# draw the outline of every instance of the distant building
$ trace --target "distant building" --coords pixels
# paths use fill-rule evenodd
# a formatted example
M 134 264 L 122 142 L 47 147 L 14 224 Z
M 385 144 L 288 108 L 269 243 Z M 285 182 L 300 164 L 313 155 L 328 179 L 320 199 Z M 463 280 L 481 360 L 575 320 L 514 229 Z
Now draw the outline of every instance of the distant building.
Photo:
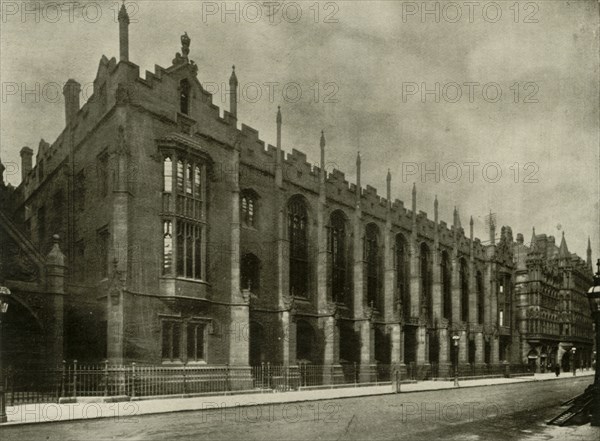
M 101 58 L 91 98 L 80 108 L 80 84 L 70 79 L 64 87 L 66 127 L 52 145 L 41 140 L 33 167 L 33 150 L 22 148 L 22 182 L 16 190 L 3 187 L 13 209 L 4 208 L 2 231 L 18 226 L 10 240 L 39 257 L 64 252 L 64 294 L 48 295 L 48 287 L 23 284 L 21 270 L 3 274 L 14 295 L 11 301 L 23 303 L 23 323 L 38 323 L 43 334 L 49 324 L 60 327 L 59 315 L 36 315 L 29 292 L 38 292 L 42 303 L 64 310 L 64 346 L 58 339 L 55 347 L 39 346 L 54 359 L 175 364 L 192 363 L 254 365 L 267 362 L 291 365 L 306 363 L 334 365 L 333 375 L 342 375 L 345 366 L 356 363 L 365 379 L 381 364 L 405 364 L 425 377 L 432 368 L 446 375 L 454 362 L 482 370 L 489 365 L 526 363 L 530 345 L 541 359 L 543 351 L 567 341 L 588 349 L 589 316 L 578 302 L 592 271 L 570 254 L 555 271 L 571 279 L 548 281 L 557 296 L 568 297 L 568 319 L 556 318 L 563 327 L 547 333 L 558 337 L 535 344 L 528 305 L 537 305 L 532 280 L 545 280 L 551 270 L 536 270 L 538 244 L 532 251 L 513 239 L 510 227 L 502 227 L 498 243 L 493 224 L 488 244 L 474 238 L 472 217 L 466 235 L 456 208 L 451 227 L 439 220 L 436 197 L 433 221 L 417 208 L 417 188 L 413 187 L 410 209 L 391 197 L 391 176 L 389 172 L 385 199 L 371 186 L 361 187 L 361 158 L 356 159 L 357 184 L 349 184 L 338 169 L 329 173 L 308 163 L 304 154 L 295 150 L 285 156 L 282 150 L 282 113 L 276 112 L 277 146 L 265 145 L 254 128 L 237 124 L 237 76 L 232 72 L 230 111 L 221 115 L 197 77 L 198 67 L 188 58 L 190 41 L 187 34 L 181 37 L 182 49 L 167 69 L 159 67 L 141 79 L 138 66 L 128 60 L 128 17 L 122 8 L 120 20 L 120 60 Z M 321 164 L 325 163 L 326 141 L 323 132 L 320 138 Z M 457 357 L 451 336 L 460 335 Z
M 518 235 L 514 250 L 516 265 L 516 299 L 518 306 L 518 325 L 521 336 L 521 356 L 537 369 L 544 370 L 558 363 L 565 370 L 570 370 L 574 367 L 590 367 L 593 357 L 593 327 L 586 292 L 593 283 L 591 256 L 591 246 L 588 240 L 587 262 L 583 260 L 575 254 L 569 252 L 564 234 L 559 247 L 555 243 L 555 238 L 544 234 L 536 235 L 534 230 L 529 247 L 523 244 L 523 235 Z

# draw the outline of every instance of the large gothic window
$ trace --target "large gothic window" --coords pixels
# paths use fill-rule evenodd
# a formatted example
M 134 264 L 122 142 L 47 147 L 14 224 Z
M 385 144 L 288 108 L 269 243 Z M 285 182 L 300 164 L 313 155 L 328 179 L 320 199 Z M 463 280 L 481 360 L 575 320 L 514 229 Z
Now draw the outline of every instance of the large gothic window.
M 171 276 L 199 280 L 205 280 L 204 268 L 205 256 L 205 249 L 203 242 L 206 229 L 205 220 L 205 190 L 206 168 L 202 160 L 172 152 L 164 157 L 163 164 L 163 217 L 162 221 L 163 259 L 162 272 L 164 276 Z
M 308 297 L 308 242 L 307 225 L 308 219 L 306 206 L 303 199 L 298 196 L 291 199 L 288 205 L 288 230 L 290 247 L 289 260 L 290 294 L 295 296 Z
M 441 257 L 441 276 L 442 286 L 443 308 L 443 317 L 446 319 L 451 320 L 452 316 L 451 273 L 451 266 L 449 256 L 447 252 L 443 250 Z
M 330 225 L 330 240 L 329 242 L 331 258 L 331 293 L 333 302 L 344 302 L 345 299 L 347 266 L 346 251 L 346 224 L 344 216 L 339 210 L 331 214 Z
M 424 243 L 422 243 L 420 249 L 420 268 L 421 290 L 421 311 L 425 313 L 428 320 L 431 321 L 432 315 L 432 285 L 431 262 L 431 257 L 429 247 Z
M 479 270 L 476 275 L 477 302 L 478 318 L 478 323 L 483 325 L 484 321 L 484 286 L 482 273 Z
M 409 267 L 408 246 L 404 237 L 400 234 L 397 234 L 395 241 L 395 258 L 396 280 L 396 289 L 397 293 L 396 302 L 400 301 L 405 315 L 408 315 L 410 311 L 410 306 L 409 273 Z
M 461 259 L 460 262 L 459 274 L 460 280 L 461 311 L 461 321 L 466 322 L 469 320 L 469 277 L 467 263 L 465 259 Z
M 380 278 L 381 274 L 380 263 L 379 236 L 379 229 L 376 224 L 371 223 L 366 226 L 366 252 L 367 274 L 367 298 L 368 304 L 380 308 Z

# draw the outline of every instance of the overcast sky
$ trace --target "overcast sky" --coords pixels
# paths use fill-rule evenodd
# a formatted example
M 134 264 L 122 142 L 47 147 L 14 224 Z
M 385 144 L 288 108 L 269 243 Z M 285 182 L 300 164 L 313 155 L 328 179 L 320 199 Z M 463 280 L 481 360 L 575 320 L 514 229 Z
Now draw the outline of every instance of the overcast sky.
M 190 58 L 198 64 L 198 80 L 215 94 L 214 103 L 228 110 L 227 97 L 221 93 L 235 63 L 241 90 L 238 120 L 259 130 L 261 139 L 274 145 L 276 105 L 282 105 L 284 150 L 304 150 L 310 162 L 319 162 L 319 130 L 326 130 L 328 163 L 344 171 L 350 181 L 354 182 L 356 152 L 361 149 L 364 186 L 371 184 L 384 196 L 387 167 L 392 171 L 392 195 L 410 205 L 410 186 L 417 181 L 418 207 L 433 218 L 433 199 L 438 194 L 441 219 L 451 223 L 453 206 L 458 206 L 464 228 L 473 215 L 476 236 L 488 240 L 484 219 L 490 210 L 497 213 L 498 225 L 511 225 L 514 235 L 521 232 L 529 242 L 531 229 L 560 237 L 564 230 L 570 250 L 585 258 L 587 236 L 591 236 L 595 259 L 599 250 L 599 175 L 598 2 L 570 1 L 500 2 L 469 6 L 468 2 L 427 2 L 427 7 L 440 13 L 422 16 L 423 2 L 355 1 L 297 2 L 275 10 L 258 2 L 227 2 L 231 14 L 223 16 L 224 2 L 176 1 L 130 1 L 130 60 L 139 65 L 142 76 L 156 64 L 167 68 L 180 48 L 180 35 L 186 30 L 191 39 Z M 118 57 L 117 1 L 80 2 L 70 18 L 70 4 L 63 4 L 60 13 L 42 2 L 1 2 L 1 155 L 10 183 L 18 185 L 21 174 L 12 166 L 19 163 L 19 149 L 27 144 L 36 151 L 40 138 L 52 143 L 64 127 L 63 98 L 55 99 L 56 87 L 72 77 L 85 86 L 93 81 L 101 56 Z M 437 82 L 440 91 L 422 96 L 421 89 L 435 90 Z M 40 90 L 22 97 L 23 90 Z M 435 171 L 424 176 L 423 169 Z

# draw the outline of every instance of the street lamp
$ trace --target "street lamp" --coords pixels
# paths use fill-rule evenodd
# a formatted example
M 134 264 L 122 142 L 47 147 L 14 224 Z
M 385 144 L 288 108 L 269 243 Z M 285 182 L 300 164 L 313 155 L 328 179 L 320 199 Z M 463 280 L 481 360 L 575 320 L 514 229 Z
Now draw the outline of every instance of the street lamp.
M 2 319 L 8 308 L 7 298 L 11 295 L 11 290 L 4 286 L 0 286 L 0 423 L 4 423 L 7 422 L 6 407 L 5 400 L 4 379 L 2 365 L 2 353 L 1 355 L 2 347 Z
M 573 376 L 577 375 L 576 374 L 576 367 L 575 360 L 576 348 L 574 347 L 571 348 L 572 360 L 572 366 Z
M 454 380 L 454 386 L 459 387 L 458 376 L 458 361 L 459 357 L 458 356 L 459 346 L 458 346 L 460 338 L 460 335 L 456 334 L 452 337 L 454 344 L 455 352 L 454 350 L 455 355 L 455 359 Z
M 588 291 L 587 295 L 594 323 L 596 335 L 596 351 L 595 376 L 593 388 L 594 398 L 593 400 L 591 424 L 593 426 L 600 426 L 600 372 L 598 364 L 598 358 L 600 354 L 600 258 L 597 262 L 598 269 L 594 277 L 594 284 Z

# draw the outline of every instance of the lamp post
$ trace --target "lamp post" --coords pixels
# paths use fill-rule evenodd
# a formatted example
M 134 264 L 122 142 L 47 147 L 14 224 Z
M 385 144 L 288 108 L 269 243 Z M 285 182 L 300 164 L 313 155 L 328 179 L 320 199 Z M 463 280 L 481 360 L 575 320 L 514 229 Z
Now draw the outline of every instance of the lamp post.
M 598 358 L 600 354 L 600 258 L 597 262 L 598 269 L 594 277 L 594 285 L 589 289 L 587 294 L 589 302 L 595 329 L 596 351 L 595 375 L 593 389 L 594 398 L 593 399 L 591 423 L 592 426 L 600 426 L 600 370 L 598 364 Z
M 460 338 L 460 335 L 456 334 L 452 337 L 454 344 L 455 352 L 454 350 L 455 355 L 455 359 L 454 378 L 454 386 L 459 387 L 458 376 L 458 361 L 459 357 L 458 356 L 459 346 L 458 346 Z
M 8 309 L 7 297 L 11 295 L 11 291 L 6 287 L 0 285 L 0 423 L 4 423 L 7 422 L 6 408 L 5 397 L 4 382 L 4 378 L 2 364 L 2 319 L 4 315 Z
M 576 374 L 576 366 L 575 359 L 576 349 L 577 348 L 573 347 L 571 349 L 572 359 L 572 363 L 571 361 L 572 367 L 572 371 L 574 377 Z

